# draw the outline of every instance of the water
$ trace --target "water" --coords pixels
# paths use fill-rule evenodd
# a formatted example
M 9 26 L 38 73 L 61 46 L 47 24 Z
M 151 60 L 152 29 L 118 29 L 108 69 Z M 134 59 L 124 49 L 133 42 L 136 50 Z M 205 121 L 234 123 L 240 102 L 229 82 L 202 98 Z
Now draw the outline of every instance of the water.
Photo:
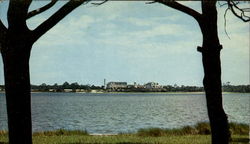
M 32 93 L 32 109 L 33 131 L 39 131 L 59 129 L 71 129 L 86 130 L 90 133 L 107 134 L 126 132 L 134 132 L 141 128 L 155 127 L 164 128 L 174 128 L 188 125 L 192 125 L 202 121 L 208 121 L 205 97 L 203 94 L 154 94 L 150 93 L 132 94 L 129 93 L 109 94 L 77 93 Z M 224 94 L 224 107 L 230 121 L 242 123 L 249 123 L 250 116 L 249 113 L 250 94 Z M 6 104 L 4 94 L 0 94 L 0 129 L 7 129 Z

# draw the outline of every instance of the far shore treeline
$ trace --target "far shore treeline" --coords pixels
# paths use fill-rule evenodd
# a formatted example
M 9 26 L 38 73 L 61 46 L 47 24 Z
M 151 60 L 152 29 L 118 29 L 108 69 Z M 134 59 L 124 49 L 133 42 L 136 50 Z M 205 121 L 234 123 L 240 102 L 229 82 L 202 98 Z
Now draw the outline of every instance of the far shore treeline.
M 185 86 L 183 85 L 179 86 L 175 84 L 176 85 L 167 85 L 160 88 L 149 89 L 145 88 L 132 88 L 134 87 L 126 88 L 110 89 L 103 87 L 105 86 L 85 85 L 79 84 L 76 82 L 72 83 L 64 82 L 63 84 L 59 85 L 56 83 L 52 85 L 49 85 L 44 83 L 40 85 L 31 85 L 31 91 L 34 92 L 203 92 L 204 88 L 203 87 L 195 86 Z M 225 92 L 235 92 L 246 93 L 250 93 L 250 85 L 232 85 L 228 82 L 222 85 L 222 91 Z M 4 92 L 4 85 L 0 85 L 0 91 Z

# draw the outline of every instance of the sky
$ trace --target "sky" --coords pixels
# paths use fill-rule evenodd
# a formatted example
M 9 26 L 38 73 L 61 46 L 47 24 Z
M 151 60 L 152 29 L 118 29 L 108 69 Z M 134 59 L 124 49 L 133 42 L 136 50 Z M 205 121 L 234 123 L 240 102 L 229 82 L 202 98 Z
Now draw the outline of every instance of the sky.
M 32 84 L 52 84 L 56 83 L 61 84 L 66 81 L 70 83 L 77 82 L 80 84 L 102 85 L 105 78 L 107 82 L 112 81 L 127 82 L 131 84 L 135 82 L 142 84 L 149 82 L 157 82 L 162 85 L 189 85 L 202 86 L 203 70 L 201 53 L 197 52 L 196 48 L 202 44 L 202 36 L 197 22 L 191 17 L 183 13 L 158 3 L 150 4 L 146 4 L 142 1 L 109 1 L 102 5 L 96 6 L 89 4 L 83 5 L 76 9 L 37 41 L 33 46 L 30 61 L 30 75 Z M 221 52 L 222 70 L 222 83 L 229 82 L 234 85 L 249 84 L 249 23 L 244 23 L 228 12 L 227 17 L 226 29 L 230 39 L 227 36 L 224 30 L 224 15 L 225 7 L 218 7 L 218 28 L 220 43 L 224 46 Z M 60 7 L 65 2 L 60 2 L 56 6 L 42 14 L 28 20 L 27 24 L 30 29 L 34 29 Z M 0 18 L 7 27 L 6 13 L 7 9 L 7 1 L 0 3 Z M 182 3 L 195 9 L 200 12 L 200 2 L 182 2 Z M 30 10 L 37 8 L 46 3 L 46 1 L 37 1 L 32 3 Z M 2 59 L 0 59 L 0 84 L 4 84 L 3 67 Z

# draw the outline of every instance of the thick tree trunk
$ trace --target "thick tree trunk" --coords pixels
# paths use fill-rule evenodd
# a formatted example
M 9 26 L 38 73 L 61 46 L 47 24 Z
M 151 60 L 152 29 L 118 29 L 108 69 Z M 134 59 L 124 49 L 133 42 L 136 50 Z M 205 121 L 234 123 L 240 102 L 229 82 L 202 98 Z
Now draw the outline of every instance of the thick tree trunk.
M 206 93 L 206 97 L 208 113 L 212 134 L 212 144 L 228 144 L 230 136 L 228 122 L 227 117 L 223 109 L 222 99 L 221 82 L 221 69 L 220 56 L 220 52 L 221 46 L 219 45 L 212 47 L 208 47 L 204 45 L 203 44 L 202 57 L 203 65 L 205 74 L 203 82 L 205 91 Z
M 31 107 L 30 86 L 29 65 L 29 61 L 31 45 L 27 44 L 25 41 L 7 40 L 6 44 L 4 44 L 4 49 L 2 52 L 2 56 L 4 65 L 5 87 L 6 93 L 7 109 L 8 117 L 9 139 L 9 144 L 32 144 L 32 134 L 31 111 Z
M 198 51 L 202 52 L 202 58 L 204 70 L 204 78 L 203 83 L 206 95 L 207 106 L 208 114 L 209 119 L 212 133 L 212 144 L 228 144 L 230 137 L 229 127 L 227 117 L 224 111 L 223 107 L 222 98 L 221 75 L 221 69 L 220 52 L 222 48 L 220 44 L 218 35 L 217 26 L 217 19 L 216 0 L 212 0 L 210 1 L 202 1 L 202 13 L 203 11 L 202 17 L 199 22 L 200 27 L 203 35 L 203 43 L 202 48 L 198 46 Z

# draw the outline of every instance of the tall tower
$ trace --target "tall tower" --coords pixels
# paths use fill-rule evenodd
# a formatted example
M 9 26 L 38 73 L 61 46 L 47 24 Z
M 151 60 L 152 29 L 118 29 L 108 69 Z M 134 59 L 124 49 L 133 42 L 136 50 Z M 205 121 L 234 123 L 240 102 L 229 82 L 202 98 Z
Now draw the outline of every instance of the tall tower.
M 106 89 L 106 79 L 104 79 L 104 89 Z

